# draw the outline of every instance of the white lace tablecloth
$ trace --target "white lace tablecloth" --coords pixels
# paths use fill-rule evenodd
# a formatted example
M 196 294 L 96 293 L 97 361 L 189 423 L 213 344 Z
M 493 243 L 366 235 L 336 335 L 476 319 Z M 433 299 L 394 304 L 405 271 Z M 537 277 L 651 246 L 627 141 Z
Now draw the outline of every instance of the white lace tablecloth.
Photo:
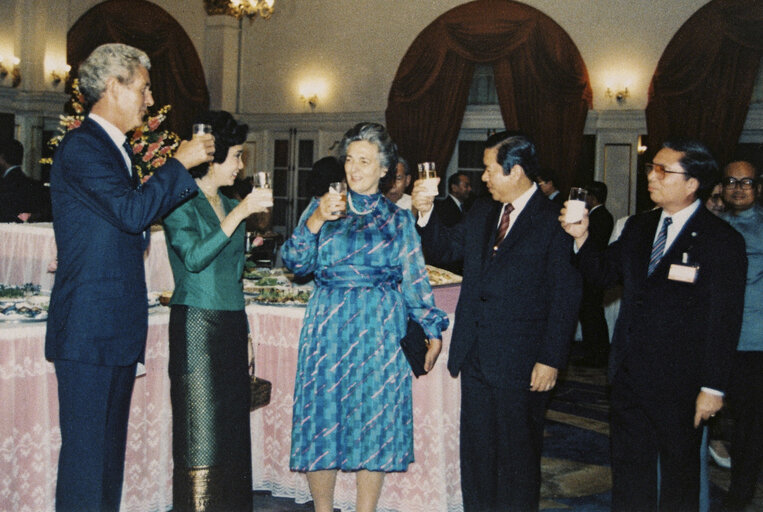
M 56 381 L 53 365 L 44 359 L 44 323 L 0 324 L 0 511 L 53 512 L 58 451 L 60 447 Z M 407 472 L 387 475 L 379 504 L 379 511 L 415 512 L 462 511 L 460 484 L 458 441 L 460 390 L 458 381 L 450 377 L 445 366 L 450 338 L 449 330 L 445 335 L 443 354 L 433 372 L 413 382 L 415 461 Z M 288 470 L 293 383 L 296 370 L 297 346 L 304 308 L 249 305 L 247 312 L 256 347 L 257 375 L 273 382 L 271 405 L 251 413 L 253 481 L 254 490 L 271 490 L 275 496 L 293 497 L 301 503 L 310 499 L 305 476 Z M 135 512 L 166 511 L 172 508 L 171 412 L 167 371 L 168 355 L 168 308 L 156 307 L 150 316 L 146 356 L 146 374 L 136 379 L 130 414 L 122 505 L 121 511 Z M 336 506 L 344 510 L 354 510 L 355 485 L 354 474 L 340 474 L 337 480 Z M 434 291 L 438 306 L 453 313 L 459 287 L 448 287 Z M 0 272 L 0 283 L 6 277 Z

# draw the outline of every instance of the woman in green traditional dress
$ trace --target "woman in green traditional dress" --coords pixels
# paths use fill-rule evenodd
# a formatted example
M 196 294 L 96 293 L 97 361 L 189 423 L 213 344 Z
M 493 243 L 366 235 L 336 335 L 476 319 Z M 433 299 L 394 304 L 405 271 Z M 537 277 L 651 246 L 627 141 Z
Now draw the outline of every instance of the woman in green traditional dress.
M 241 279 L 245 254 L 245 227 L 242 222 L 252 213 L 264 211 L 262 192 L 255 190 L 239 203 L 220 194 L 219 187 L 231 185 L 242 167 L 241 154 L 248 127 L 237 123 L 228 112 L 208 112 L 199 122 L 211 125 L 216 144 L 213 162 L 190 169 L 201 192 L 172 212 L 163 220 L 169 256 L 176 287 L 171 300 L 169 368 L 173 422 L 173 511 L 250 511 L 252 505 L 247 341 L 248 329 Z

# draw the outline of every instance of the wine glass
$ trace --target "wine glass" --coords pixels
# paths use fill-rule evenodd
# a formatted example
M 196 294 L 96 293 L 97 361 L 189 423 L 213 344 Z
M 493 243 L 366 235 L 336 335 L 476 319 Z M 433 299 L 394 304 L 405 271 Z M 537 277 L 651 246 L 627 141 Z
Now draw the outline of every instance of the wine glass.
M 587 192 L 586 188 L 572 187 L 569 194 L 569 198 L 566 204 L 565 222 L 568 224 L 580 223 L 582 220 L 586 206 Z
M 439 192 L 437 186 L 438 185 L 437 178 L 437 174 L 434 162 L 423 162 L 418 164 L 418 178 L 423 181 L 422 188 L 424 194 L 430 196 L 437 196 Z

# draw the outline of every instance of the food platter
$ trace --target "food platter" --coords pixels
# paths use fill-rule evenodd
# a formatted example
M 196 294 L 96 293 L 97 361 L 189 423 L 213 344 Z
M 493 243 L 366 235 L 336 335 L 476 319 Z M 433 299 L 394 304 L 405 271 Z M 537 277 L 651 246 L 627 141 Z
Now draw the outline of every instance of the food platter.
M 426 270 L 427 268 L 430 283 L 432 287 L 457 284 L 461 283 L 463 278 L 459 275 L 449 271 L 430 265 L 426 265 Z
M 312 289 L 302 287 L 282 286 L 276 287 L 264 287 L 260 288 L 255 292 L 249 294 L 254 302 L 261 305 L 278 306 L 306 306 L 312 293 Z
M 49 296 L 31 296 L 18 300 L 0 300 L 0 322 L 39 322 L 46 321 L 48 316 L 48 308 Z

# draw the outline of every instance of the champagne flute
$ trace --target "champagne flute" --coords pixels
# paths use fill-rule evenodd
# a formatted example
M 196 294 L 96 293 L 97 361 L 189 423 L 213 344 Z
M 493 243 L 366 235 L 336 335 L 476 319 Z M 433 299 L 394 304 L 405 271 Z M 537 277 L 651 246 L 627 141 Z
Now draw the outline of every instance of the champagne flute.
M 566 204 L 565 222 L 568 224 L 580 223 L 582 220 L 586 206 L 587 190 L 579 187 L 572 187 L 569 194 L 569 198 Z
M 435 169 L 435 162 L 423 162 L 418 164 L 418 178 L 423 181 L 422 188 L 424 194 L 430 196 L 437 196 L 439 192 L 437 186 L 437 173 Z

